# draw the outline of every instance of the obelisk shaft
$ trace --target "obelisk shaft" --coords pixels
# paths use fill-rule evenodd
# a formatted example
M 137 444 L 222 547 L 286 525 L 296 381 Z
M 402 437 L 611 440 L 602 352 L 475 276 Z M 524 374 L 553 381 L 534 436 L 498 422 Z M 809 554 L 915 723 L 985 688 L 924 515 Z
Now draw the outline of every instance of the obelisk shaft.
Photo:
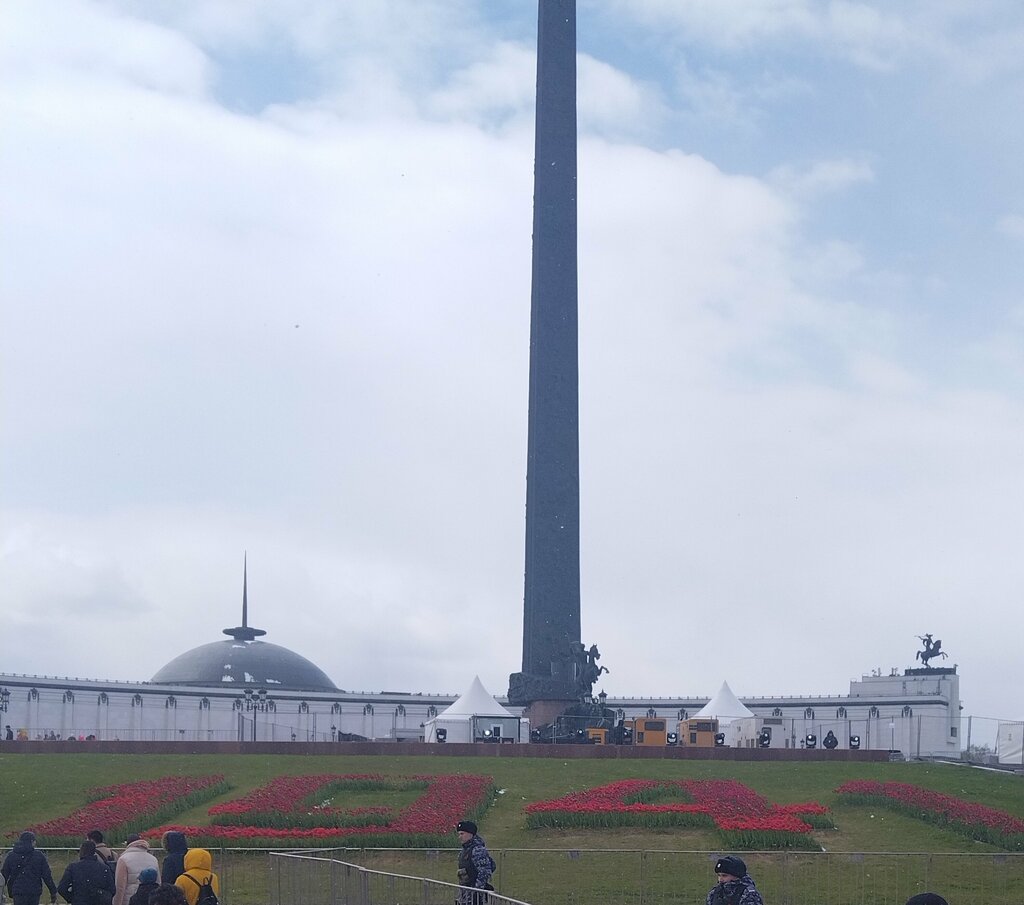
M 580 642 L 578 363 L 576 76 L 575 0 L 539 0 L 529 399 L 523 657 L 522 674 L 510 681 L 510 697 L 521 703 L 542 699 L 573 699 L 572 644 Z

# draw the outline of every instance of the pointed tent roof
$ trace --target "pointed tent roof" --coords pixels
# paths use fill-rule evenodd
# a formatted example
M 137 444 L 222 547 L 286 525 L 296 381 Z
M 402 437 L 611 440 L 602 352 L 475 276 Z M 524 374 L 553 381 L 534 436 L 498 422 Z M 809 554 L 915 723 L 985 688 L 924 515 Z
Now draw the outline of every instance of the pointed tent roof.
M 499 716 L 514 717 L 511 713 L 495 700 L 483 686 L 477 675 L 468 690 L 447 708 L 438 715 L 437 719 L 477 716 Z
M 694 718 L 717 718 L 721 720 L 730 720 L 754 716 L 753 712 L 740 702 L 729 687 L 727 682 L 723 681 L 721 688 L 715 696 L 696 714 Z

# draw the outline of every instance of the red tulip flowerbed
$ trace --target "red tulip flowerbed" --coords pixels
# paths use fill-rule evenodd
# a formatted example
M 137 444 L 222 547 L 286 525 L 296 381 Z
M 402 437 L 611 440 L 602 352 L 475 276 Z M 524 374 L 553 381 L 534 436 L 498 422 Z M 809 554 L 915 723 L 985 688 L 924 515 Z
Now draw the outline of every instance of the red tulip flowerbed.
M 197 845 L 233 845 L 315 846 L 321 844 L 386 847 L 436 847 L 452 843 L 454 828 L 458 820 L 479 818 L 492 803 L 494 787 L 492 777 L 462 774 L 397 777 L 321 774 L 304 776 L 281 776 L 238 800 L 217 805 L 209 810 L 215 824 L 207 826 L 163 826 L 152 832 L 159 833 L 170 828 L 184 832 Z M 334 806 L 333 797 L 348 790 L 377 791 L 384 797 L 388 792 L 422 790 L 422 794 L 396 812 L 387 806 L 346 809 Z
M 389 824 L 394 810 L 387 806 L 376 807 L 342 808 L 333 806 L 333 798 L 348 791 L 403 792 L 428 790 L 429 783 L 423 778 L 390 778 L 374 775 L 326 775 L 279 776 L 271 783 L 239 799 L 216 805 L 209 810 L 214 824 L 279 828 L 308 827 L 339 827 Z
M 1009 851 L 1024 851 L 1024 821 L 1008 813 L 906 783 L 858 780 L 845 783 L 836 790 L 842 801 L 849 804 L 881 806 L 952 830 L 973 839 L 994 845 Z
M 712 780 L 684 781 L 624 780 L 582 792 L 528 805 L 526 809 L 528 827 L 602 827 L 641 826 L 648 828 L 667 827 L 717 827 L 727 848 L 821 848 L 810 835 L 813 826 L 833 827 L 826 808 L 815 802 L 780 806 L 771 804 L 747 786 L 733 780 Z
M 87 795 L 89 804 L 69 815 L 30 827 L 43 845 L 77 847 L 89 831 L 100 828 L 111 838 L 121 840 L 130 832 L 142 832 L 155 824 L 224 793 L 230 788 L 221 774 L 202 777 L 173 776 L 93 789 Z

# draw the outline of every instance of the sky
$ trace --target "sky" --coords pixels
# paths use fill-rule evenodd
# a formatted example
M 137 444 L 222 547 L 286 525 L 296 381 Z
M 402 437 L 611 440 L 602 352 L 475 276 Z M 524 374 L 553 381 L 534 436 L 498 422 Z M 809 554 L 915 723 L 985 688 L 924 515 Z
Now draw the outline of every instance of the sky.
M 168 660 L 240 622 L 243 556 L 248 556 L 249 623 L 318 664 L 344 690 L 461 693 L 476 674 L 495 695 L 521 667 L 536 11 L 527 0 L 152 0 L 5 0 L 0 14 L 0 672 L 147 680 Z M 1024 703 L 1011 673 L 1021 650 L 1024 514 L 1024 12 L 1017 0 L 579 0 L 578 60 L 582 641 L 600 646 L 609 696 L 712 696 L 726 679 L 738 696 L 847 694 L 851 678 L 914 666 L 919 636 L 931 632 L 959 669 L 965 716 L 1023 719 Z

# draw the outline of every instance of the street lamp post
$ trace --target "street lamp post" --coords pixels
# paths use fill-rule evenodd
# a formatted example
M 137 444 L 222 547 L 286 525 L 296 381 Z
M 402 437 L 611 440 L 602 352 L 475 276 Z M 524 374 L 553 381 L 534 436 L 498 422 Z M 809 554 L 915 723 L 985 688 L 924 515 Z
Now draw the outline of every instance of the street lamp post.
M 273 700 L 269 698 L 266 689 L 262 688 L 255 692 L 250 688 L 245 688 L 243 704 L 246 711 L 252 713 L 252 741 L 256 742 L 256 714 L 259 712 L 265 712 L 276 709 Z
M 895 729 L 895 725 L 894 721 L 890 721 L 889 725 L 891 737 L 890 749 L 890 753 L 895 751 L 894 734 Z

